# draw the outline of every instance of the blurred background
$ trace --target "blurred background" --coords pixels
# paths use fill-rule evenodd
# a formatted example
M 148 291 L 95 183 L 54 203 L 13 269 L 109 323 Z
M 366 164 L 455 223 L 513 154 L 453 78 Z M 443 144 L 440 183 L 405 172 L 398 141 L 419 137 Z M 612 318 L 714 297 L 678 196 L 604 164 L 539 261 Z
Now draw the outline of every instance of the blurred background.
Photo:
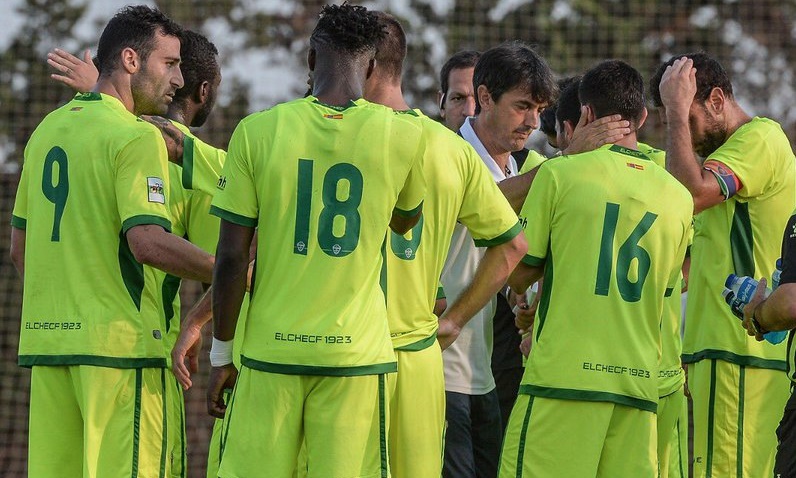
M 796 137 L 796 93 L 793 74 L 796 67 L 796 0 L 655 1 L 647 0 L 379 0 L 361 4 L 392 13 L 403 22 L 409 41 L 409 54 L 405 65 L 404 90 L 411 105 L 422 109 L 430 116 L 437 116 L 436 95 L 439 85 L 439 69 L 450 55 L 461 49 L 484 50 L 506 40 L 518 39 L 534 45 L 560 77 L 579 73 L 602 59 L 617 58 L 630 62 L 648 79 L 660 62 L 675 54 L 703 50 L 719 59 L 731 75 L 737 100 L 749 114 L 769 117 L 781 123 L 792 143 Z M 225 149 L 232 130 L 244 115 L 302 95 L 306 91 L 306 44 L 323 0 L 149 0 L 140 2 L 158 7 L 184 26 L 204 33 L 219 48 L 223 79 L 216 109 L 197 134 L 212 145 Z M 45 61 L 46 52 L 57 46 L 79 56 L 83 49 L 96 50 L 96 42 L 106 21 L 122 6 L 132 3 L 121 0 L 2 0 L 3 18 L 0 28 L 0 219 L 9 224 L 24 147 L 34 128 L 48 112 L 69 100 L 74 92 L 48 78 L 52 71 Z M 29 371 L 16 365 L 22 285 L 8 257 L 8 228 L 0 236 L 0 475 L 12 477 L 25 476 Z M 205 414 L 204 389 L 208 364 L 204 354 L 201 371 L 187 395 L 190 478 L 203 477 L 211 419 Z M 652 113 L 639 139 L 663 148 L 663 132 L 658 116 Z M 197 284 L 185 283 L 182 292 L 184 304 L 193 303 L 199 289 Z M 542 133 L 532 133 L 529 146 L 550 154 Z

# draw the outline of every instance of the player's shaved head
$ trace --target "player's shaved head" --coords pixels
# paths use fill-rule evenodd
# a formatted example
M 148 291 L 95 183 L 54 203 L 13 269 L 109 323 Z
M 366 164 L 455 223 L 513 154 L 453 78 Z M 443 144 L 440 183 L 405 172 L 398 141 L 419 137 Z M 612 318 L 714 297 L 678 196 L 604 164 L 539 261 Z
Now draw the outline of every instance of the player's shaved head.
M 386 34 L 377 44 L 376 60 L 378 69 L 381 70 L 383 76 L 400 81 L 402 74 L 403 63 L 407 53 L 407 41 L 405 32 L 399 21 L 393 16 L 385 12 L 377 11 L 373 12 L 378 19 L 379 24 Z

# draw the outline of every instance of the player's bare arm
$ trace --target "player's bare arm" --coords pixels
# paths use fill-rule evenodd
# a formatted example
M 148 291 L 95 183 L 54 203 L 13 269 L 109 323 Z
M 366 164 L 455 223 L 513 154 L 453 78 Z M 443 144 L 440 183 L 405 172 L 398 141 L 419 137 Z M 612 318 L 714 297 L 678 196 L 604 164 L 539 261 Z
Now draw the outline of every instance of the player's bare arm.
M 514 290 L 520 290 L 524 291 L 543 276 L 544 270 L 544 266 L 531 266 L 522 262 L 520 262 L 508 278 L 508 285 Z
M 192 386 L 191 374 L 198 372 L 198 359 L 202 344 L 202 329 L 204 325 L 212 320 L 211 293 L 209 288 L 187 314 L 181 325 L 179 336 L 171 352 L 172 360 L 172 370 L 179 383 L 186 390 Z
M 767 283 L 765 278 L 761 278 L 752 300 L 744 308 L 744 319 L 742 324 L 746 328 L 748 335 L 753 336 L 759 341 L 764 340 L 763 334 L 772 331 L 790 330 L 796 327 L 796 283 L 788 283 L 782 284 L 773 291 L 769 297 L 765 299 L 765 291 Z M 756 331 L 752 323 L 753 317 L 763 330 Z
M 693 61 L 684 57 L 675 61 L 671 66 L 667 67 L 660 84 L 660 93 L 665 112 L 667 128 L 666 156 L 667 170 L 685 186 L 692 193 L 696 214 L 725 200 L 721 189 L 713 174 L 703 169 L 693 150 L 691 133 L 689 125 L 689 113 L 697 91 L 696 78 L 696 70 L 693 66 Z
M 527 251 L 527 244 L 524 234 L 519 234 L 508 242 L 488 248 L 476 271 L 472 281 L 457 299 L 442 315 L 439 320 L 438 340 L 443 350 L 452 344 L 458 336 L 461 330 L 473 316 L 477 312 L 504 286 L 509 275 Z
M 581 110 L 581 117 L 575 129 L 570 143 L 561 154 L 574 154 L 593 150 L 603 145 L 616 142 L 631 132 L 629 121 L 622 119 L 620 115 L 611 115 L 588 122 L 588 107 L 584 106 Z M 538 167 L 521 175 L 505 179 L 498 184 L 501 191 L 508 200 L 515 212 L 519 213 L 538 169 Z
M 184 149 L 185 134 L 180 130 L 169 120 L 160 116 L 146 115 L 141 115 L 140 118 L 152 124 L 158 128 L 163 136 L 168 154 L 168 161 L 182 166 Z
M 231 345 L 246 288 L 249 259 L 249 250 L 255 229 L 251 227 L 241 226 L 222 219 L 220 229 L 215 268 L 213 272 L 214 286 L 212 290 L 214 342 L 224 342 L 229 344 L 229 354 L 219 364 L 212 367 L 207 393 L 207 408 L 210 415 L 220 418 L 224 416 L 226 408 L 223 398 L 223 389 L 233 387 L 237 376 L 237 371 L 232 363 Z
M 10 258 L 21 279 L 24 279 L 24 264 L 25 246 L 26 234 L 25 230 L 14 227 L 11 227 L 11 234 Z
M 126 235 L 131 250 L 136 260 L 140 263 L 154 267 L 181 278 L 196 280 L 207 283 L 212 280 L 214 257 L 186 240 L 168 232 L 160 226 L 154 225 L 139 225 L 131 228 Z
M 422 214 L 422 209 L 414 215 L 408 217 L 396 211 L 393 211 L 392 217 L 389 225 L 391 230 L 398 234 L 403 235 L 405 234 L 417 224 Z

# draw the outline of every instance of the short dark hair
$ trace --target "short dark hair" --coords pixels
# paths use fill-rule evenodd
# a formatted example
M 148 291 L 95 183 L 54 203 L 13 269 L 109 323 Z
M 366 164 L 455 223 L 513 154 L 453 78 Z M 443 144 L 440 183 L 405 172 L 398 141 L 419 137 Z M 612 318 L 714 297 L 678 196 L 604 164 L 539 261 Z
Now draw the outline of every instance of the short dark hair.
M 571 77 L 571 81 L 561 91 L 558 98 L 556 113 L 556 119 L 562 129 L 565 121 L 570 121 L 574 126 L 578 123 L 581 113 L 581 104 L 579 96 L 579 89 L 582 76 Z
M 546 135 L 555 136 L 556 132 L 555 126 L 557 119 L 557 115 L 558 105 L 562 102 L 563 91 L 572 83 L 580 80 L 580 76 L 568 77 L 557 80 L 557 83 L 559 94 L 557 101 L 544 109 L 540 115 L 539 119 L 540 123 L 539 130 Z M 576 97 L 577 102 L 577 94 Z
M 493 100 L 497 101 L 506 92 L 514 88 L 520 88 L 530 93 L 534 101 L 539 104 L 548 104 L 555 101 L 558 91 L 552 72 L 546 62 L 530 47 L 518 41 L 510 41 L 488 50 L 482 54 L 475 67 L 473 81 L 474 90 L 476 99 L 475 112 L 479 114 L 481 107 L 478 98 L 478 86 L 485 85 Z
M 349 54 L 359 54 L 376 50 L 378 43 L 384 38 L 385 33 L 374 12 L 368 11 L 365 7 L 344 3 L 340 5 L 327 5 L 321 8 L 318 21 L 310 37 L 310 46 L 315 49 L 325 46 L 339 52 L 345 52 Z
M 625 119 L 636 123 L 642 119 L 645 107 L 644 86 L 644 81 L 640 73 L 626 62 L 619 60 L 606 60 L 586 72 L 582 77 L 578 91 L 581 104 L 589 106 L 597 118 L 618 114 Z
M 156 34 L 180 38 L 182 34 L 182 28 L 176 23 L 159 10 L 142 5 L 128 6 L 119 11 L 107 24 L 100 37 L 97 50 L 97 57 L 98 69 L 104 76 L 112 73 L 119 65 L 118 56 L 126 47 L 135 50 L 142 62 L 146 62 L 154 47 Z
M 458 69 L 474 68 L 479 59 L 481 54 L 479 51 L 471 50 L 464 50 L 456 53 L 449 58 L 442 67 L 440 74 L 440 81 L 442 96 L 446 95 L 449 87 L 449 78 L 451 71 Z
M 650 90 L 654 106 L 658 107 L 663 106 L 660 94 L 660 83 L 663 75 L 667 67 L 672 65 L 678 58 L 687 57 L 693 61 L 693 65 L 696 70 L 697 91 L 695 95 L 695 100 L 703 104 L 708 98 L 712 90 L 717 87 L 721 89 L 727 97 L 733 98 L 733 89 L 729 76 L 719 62 L 704 52 L 696 52 L 680 55 L 676 55 L 660 65 L 650 80 Z
M 385 12 L 375 11 L 374 13 L 378 19 L 380 25 L 385 32 L 384 38 L 377 45 L 376 59 L 378 68 L 383 69 L 386 75 L 391 78 L 401 79 L 402 74 L 403 62 L 407 53 L 407 41 L 405 32 L 400 22 L 392 15 Z
M 184 30 L 182 37 L 180 52 L 181 58 L 180 68 L 184 81 L 184 86 L 176 91 L 173 99 L 177 101 L 186 98 L 193 94 L 198 86 L 204 82 L 213 83 L 220 72 L 217 58 L 218 52 L 216 46 L 203 35 L 191 30 Z

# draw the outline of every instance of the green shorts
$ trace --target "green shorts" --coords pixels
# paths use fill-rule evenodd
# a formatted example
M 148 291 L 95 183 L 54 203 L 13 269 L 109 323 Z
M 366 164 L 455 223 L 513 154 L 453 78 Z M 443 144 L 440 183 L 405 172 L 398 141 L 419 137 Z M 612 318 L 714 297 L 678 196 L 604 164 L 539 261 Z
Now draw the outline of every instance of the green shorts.
M 659 399 L 657 413 L 657 452 L 659 468 L 659 474 L 661 478 L 677 477 L 680 470 L 679 464 L 670 473 L 670 468 L 673 462 L 677 463 L 674 456 L 681 458 L 679 446 L 678 425 L 685 410 L 687 421 L 687 405 L 683 387 L 672 393 Z M 687 433 L 687 422 L 685 421 L 685 430 Z
M 187 466 L 185 416 L 185 402 L 182 388 L 171 372 L 167 372 L 166 383 L 166 393 L 168 408 L 168 435 L 170 455 L 167 457 L 171 469 L 170 476 L 173 478 L 186 478 L 187 474 Z
M 395 351 L 398 364 L 398 373 L 387 376 L 390 411 L 389 451 L 391 476 L 397 478 L 439 477 L 442 469 L 443 439 L 445 422 L 445 397 L 442 352 L 435 340 L 431 347 L 417 351 Z
M 510 416 L 500 460 L 499 478 L 657 478 L 656 439 L 655 432 L 656 420 L 655 413 L 608 402 L 593 402 L 544 398 L 520 394 Z
M 170 476 L 171 466 L 168 462 L 174 451 L 167 435 L 168 423 L 167 382 L 173 378 L 165 368 L 121 369 L 81 365 L 67 366 L 33 366 L 31 377 L 28 476 L 34 478 L 90 477 L 103 478 L 158 477 Z
M 784 406 L 788 399 L 790 382 L 785 372 L 781 371 L 742 366 L 720 360 L 706 359 L 688 365 L 688 381 L 693 403 L 694 443 L 694 478 L 712 477 L 717 478 L 772 477 L 777 443 L 775 431 L 783 414 Z
M 388 476 L 387 421 L 389 410 L 384 375 L 371 375 L 338 377 L 289 375 L 257 371 L 244 366 L 241 370 L 228 408 L 222 436 L 224 440 L 219 476 L 223 478 L 292 478 L 296 472 L 299 451 L 304 441 L 307 451 L 307 478 L 384 478 Z

